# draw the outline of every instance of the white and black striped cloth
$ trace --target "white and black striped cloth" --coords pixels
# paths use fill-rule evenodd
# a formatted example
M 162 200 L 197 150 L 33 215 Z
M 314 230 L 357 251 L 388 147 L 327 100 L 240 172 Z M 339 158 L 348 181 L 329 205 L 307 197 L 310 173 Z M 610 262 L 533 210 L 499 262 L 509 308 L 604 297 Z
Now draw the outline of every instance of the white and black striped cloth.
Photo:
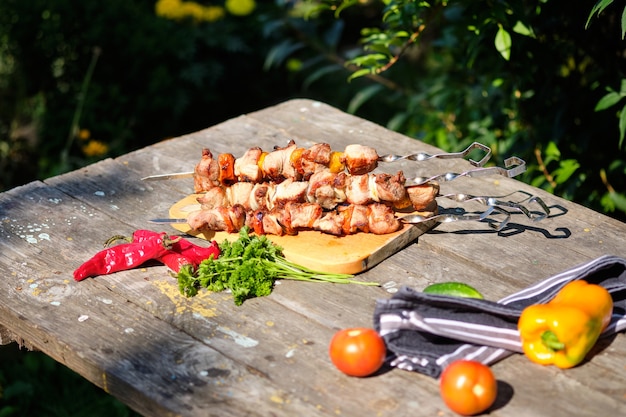
M 532 304 L 547 303 L 568 282 L 580 279 L 603 286 L 611 293 L 614 303 L 613 318 L 601 337 L 606 337 L 626 329 L 626 259 L 607 255 L 560 273 L 523 290 L 495 302 L 486 300 L 426 294 L 404 286 L 388 300 L 378 300 L 374 314 L 374 326 L 385 339 L 389 355 L 387 359 L 390 366 L 426 374 L 436 378 L 447 365 L 458 359 L 472 359 L 489 365 L 516 352 L 522 352 L 517 322 L 522 310 Z

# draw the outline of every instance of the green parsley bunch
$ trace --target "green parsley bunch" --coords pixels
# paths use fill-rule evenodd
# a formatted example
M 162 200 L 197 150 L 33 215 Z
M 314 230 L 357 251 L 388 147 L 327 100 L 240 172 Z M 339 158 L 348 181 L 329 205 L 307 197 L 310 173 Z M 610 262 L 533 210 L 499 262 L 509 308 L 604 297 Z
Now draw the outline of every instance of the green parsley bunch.
M 218 292 L 228 289 L 232 292 L 235 304 L 240 305 L 248 298 L 268 295 L 272 292 L 276 279 L 287 279 L 314 282 L 353 283 L 364 285 L 380 285 L 373 282 L 364 282 L 353 280 L 353 275 L 315 271 L 286 260 L 280 246 L 274 244 L 265 236 L 250 235 L 248 226 L 240 230 L 238 240 L 231 242 L 225 240 L 219 244 L 221 253 L 217 259 L 208 259 L 202 262 L 196 271 L 189 267 L 183 267 L 178 274 L 177 278 L 180 292 L 188 297 L 196 295 L 199 288 L 205 288 L 211 291 Z

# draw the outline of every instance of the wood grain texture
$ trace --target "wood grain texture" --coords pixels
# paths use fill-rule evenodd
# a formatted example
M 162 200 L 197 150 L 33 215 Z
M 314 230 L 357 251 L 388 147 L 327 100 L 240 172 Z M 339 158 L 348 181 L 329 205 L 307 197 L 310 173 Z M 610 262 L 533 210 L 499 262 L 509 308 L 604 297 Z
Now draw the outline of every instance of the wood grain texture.
M 280 281 L 270 296 L 246 301 L 240 308 L 234 305 L 231 294 L 201 291 L 197 297 L 184 298 L 165 266 L 154 263 L 132 270 L 78 282 L 72 280 L 72 271 L 96 252 L 110 235 L 131 234 L 136 228 L 171 231 L 169 227 L 151 225 L 147 219 L 166 216 L 171 206 L 193 192 L 189 179 L 144 183 L 139 178 L 153 174 L 191 170 L 204 148 L 241 155 L 249 146 L 273 147 L 294 138 L 301 146 L 326 141 L 338 150 L 352 142 L 375 146 L 380 153 L 435 152 L 439 150 L 311 100 L 292 100 L 205 129 L 40 182 L 35 182 L 0 194 L 0 324 L 7 334 L 20 338 L 68 366 L 146 416 L 338 416 L 388 416 L 421 415 L 452 416 L 438 396 L 437 381 L 423 375 L 391 369 L 370 378 L 351 378 L 338 373 L 327 358 L 328 342 L 338 328 L 372 325 L 374 303 L 404 284 L 419 290 L 434 282 L 463 281 L 477 288 L 489 299 L 496 300 L 551 275 L 604 254 L 624 255 L 625 224 L 512 179 L 499 177 L 465 178 L 441 184 L 441 194 L 460 192 L 502 196 L 518 190 L 540 196 L 551 208 L 551 217 L 538 223 L 514 213 L 508 227 L 498 233 L 483 222 L 440 223 L 379 263 L 357 276 L 360 280 L 381 282 L 382 287 Z M 582 366 L 566 371 L 531 364 L 518 354 L 493 366 L 503 390 L 490 416 L 508 417 L 624 415 L 626 408 L 626 338 L 620 333 Z M 466 160 L 433 160 L 421 163 L 405 161 L 380 167 L 392 173 L 401 168 L 409 176 L 470 169 Z M 485 209 L 477 203 L 460 204 L 438 197 L 441 208 L 458 206 L 471 213 Z M 201 245 L 205 240 L 189 237 Z

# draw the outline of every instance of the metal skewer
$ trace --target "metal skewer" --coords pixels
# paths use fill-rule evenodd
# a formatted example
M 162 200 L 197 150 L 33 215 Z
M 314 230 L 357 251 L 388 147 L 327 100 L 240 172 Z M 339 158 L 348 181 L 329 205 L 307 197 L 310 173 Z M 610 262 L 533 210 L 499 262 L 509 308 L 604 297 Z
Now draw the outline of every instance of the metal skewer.
M 477 142 L 474 142 L 464 150 L 460 152 L 450 153 L 430 154 L 422 152 L 405 155 L 394 155 L 392 154 L 380 156 L 378 161 L 385 162 L 394 162 L 400 160 L 423 161 L 435 158 L 444 159 L 464 158 L 469 155 L 470 152 L 475 149 L 479 149 L 485 152 L 485 154 L 480 160 L 476 161 L 469 158 L 469 162 L 474 166 L 482 167 L 491 157 L 491 149 L 487 146 Z
M 410 214 L 405 216 L 399 217 L 399 220 L 405 223 L 412 224 L 416 224 L 425 222 L 434 221 L 442 223 L 446 223 L 460 221 L 480 221 L 489 220 L 489 226 L 498 231 L 502 230 L 506 226 L 510 219 L 510 213 L 495 206 L 489 206 L 487 210 L 482 213 L 444 213 L 431 216 L 424 216 L 416 214 Z M 490 218 L 495 215 L 501 215 L 505 218 L 500 221 Z
M 461 152 L 430 154 L 422 152 L 405 155 L 395 155 L 391 154 L 380 156 L 377 161 L 384 162 L 392 162 L 401 160 L 424 161 L 435 158 L 443 159 L 466 158 L 473 150 L 478 149 L 484 152 L 484 155 L 477 161 L 471 159 L 467 160 L 474 166 L 481 167 L 491 158 L 491 149 L 487 146 L 477 142 L 474 142 Z M 151 181 L 190 178 L 194 176 L 194 171 L 186 171 L 188 172 L 183 172 L 151 175 L 141 178 L 142 181 Z
M 461 193 L 455 194 L 440 195 L 439 197 L 447 198 L 458 202 L 463 203 L 471 201 L 475 201 L 485 205 L 499 207 L 503 209 L 510 209 L 521 212 L 530 219 L 534 221 L 540 221 L 549 216 L 550 212 L 549 208 L 540 197 L 535 196 L 531 196 L 527 200 L 527 205 L 522 204 L 522 202 L 506 201 L 501 199 L 516 193 L 515 192 L 508 195 L 500 197 L 486 196 L 475 196 Z M 536 211 L 531 210 L 526 206 L 531 204 L 536 204 L 540 210 Z
M 416 177 L 407 179 L 407 187 L 422 185 L 431 181 L 445 182 L 454 180 L 460 177 L 481 177 L 495 174 L 511 178 L 525 172 L 526 168 L 525 161 L 517 157 L 510 157 L 504 161 L 506 169 L 501 167 L 497 167 L 478 168 L 459 173 L 450 172 L 429 177 Z
M 460 221 L 478 221 L 489 220 L 489 226 L 498 231 L 502 230 L 510 220 L 510 213 L 495 206 L 489 206 L 487 210 L 482 213 L 444 213 L 432 216 L 424 216 L 416 214 L 410 214 L 400 217 L 399 220 L 405 223 L 411 224 L 415 224 L 432 221 L 444 223 Z M 149 223 L 164 224 L 180 224 L 187 223 L 187 219 L 175 218 L 157 218 L 148 220 Z M 503 220 L 496 220 L 492 218 L 497 215 L 505 216 Z
M 152 181 L 163 180 L 176 179 L 193 178 L 194 174 L 193 170 L 188 172 L 180 172 L 176 173 L 160 174 L 152 175 L 141 178 L 142 181 Z
M 486 205 L 488 209 L 482 213 L 478 213 L 454 212 L 460 208 L 445 209 L 450 211 L 432 216 L 426 216 L 415 214 L 409 214 L 398 218 L 404 223 L 415 224 L 431 221 L 444 223 L 460 221 L 478 221 L 489 220 L 489 226 L 498 231 L 502 230 L 510 220 L 510 214 L 506 209 L 512 209 L 521 212 L 533 221 L 539 221 L 549 216 L 550 210 L 540 197 L 534 196 L 530 196 L 527 200 L 528 204 L 532 204 L 536 203 L 540 208 L 540 212 L 530 210 L 521 202 L 505 201 L 501 199 L 517 193 L 517 191 L 501 197 L 485 196 L 475 196 L 461 193 L 455 194 L 439 195 L 438 197 L 447 198 L 462 203 L 473 201 Z M 166 224 L 187 223 L 187 219 L 161 218 L 147 220 L 151 223 Z M 504 216 L 503 220 L 494 220 L 492 217 L 497 215 Z

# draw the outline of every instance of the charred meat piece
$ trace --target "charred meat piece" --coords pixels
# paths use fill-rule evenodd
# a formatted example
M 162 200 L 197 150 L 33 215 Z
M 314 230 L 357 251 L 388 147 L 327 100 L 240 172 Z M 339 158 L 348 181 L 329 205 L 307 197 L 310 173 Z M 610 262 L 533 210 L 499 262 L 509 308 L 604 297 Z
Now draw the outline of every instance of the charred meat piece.
M 337 236 L 340 236 L 344 234 L 344 230 L 343 226 L 344 222 L 344 216 L 340 213 L 335 210 L 332 211 L 324 212 L 321 218 L 317 220 L 314 226 L 314 230 L 320 231 L 320 232 Z
M 303 176 L 304 180 L 306 180 L 312 175 L 328 168 L 330 162 L 331 146 L 327 143 L 318 143 L 303 151 L 301 155 L 299 164 L 300 172 Z
M 262 209 L 263 210 L 270 209 L 273 205 L 273 198 L 275 191 L 275 185 L 271 183 L 261 183 L 259 184 L 255 184 L 251 192 L 250 201 L 250 205 L 251 209 L 256 210 Z
M 219 179 L 219 165 L 217 161 L 213 159 L 213 156 L 209 149 L 202 149 L 202 158 L 195 167 L 194 172 L 194 189 L 196 193 L 208 190 L 216 186 L 220 186 Z
M 370 191 L 370 176 L 366 174 L 363 175 L 354 175 L 348 178 L 346 182 L 345 192 L 348 202 L 359 205 L 368 203 L 373 200 Z
M 379 156 L 374 148 L 367 146 L 355 144 L 347 146 L 344 151 L 343 159 L 347 169 L 351 175 L 361 175 L 373 171 L 378 165 Z
M 386 205 L 378 203 L 373 203 L 367 206 L 367 213 L 369 232 L 376 234 L 386 234 L 394 232 L 401 228 L 401 223 L 395 216 L 394 211 Z
M 329 171 L 319 171 L 311 176 L 309 180 L 309 184 L 307 192 L 307 202 L 315 202 L 319 204 L 325 209 L 334 209 L 337 205 L 347 201 L 345 190 L 347 176 L 343 172 L 336 174 Z
M 247 150 L 241 158 L 236 159 L 234 167 L 234 173 L 238 180 L 242 182 L 248 182 L 257 183 L 263 180 L 263 174 L 259 165 L 259 160 L 263 152 L 260 147 L 254 147 Z
M 262 170 L 266 178 L 270 179 L 272 181 L 279 182 L 287 178 L 292 179 L 294 178 L 296 173 L 294 168 L 290 162 L 290 158 L 293 151 L 297 148 L 294 141 L 290 141 L 287 147 L 278 147 L 273 151 L 265 155 L 265 156 L 262 160 Z
M 234 233 L 241 229 L 245 223 L 246 217 L 246 211 L 242 206 L 238 205 L 230 207 L 220 207 L 212 209 L 202 210 L 198 210 L 190 213 L 187 218 L 187 222 L 192 229 L 197 230 L 225 231 L 229 233 Z
M 439 184 L 434 182 L 429 183 L 423 184 L 416 186 L 411 186 L 406 188 L 412 206 L 416 211 L 420 211 L 424 210 L 431 211 L 434 202 L 436 208 L 436 198 L 440 190 Z
M 296 202 L 301 203 L 306 202 L 306 195 L 309 184 L 308 182 L 300 181 L 295 181 L 288 179 L 275 186 L 274 193 L 272 197 L 272 208 L 280 208 L 289 202 Z
M 279 212 L 264 210 L 257 210 L 247 214 L 246 223 L 256 234 L 263 235 L 268 234 L 281 236 L 285 234 L 286 231 L 279 220 Z
M 367 205 L 350 205 L 340 209 L 340 213 L 344 216 L 343 227 L 343 234 L 347 235 L 356 233 L 360 231 L 367 233 L 369 232 L 369 226 L 367 212 Z
M 225 188 L 219 186 L 210 189 L 204 193 L 196 199 L 201 205 L 202 209 L 213 209 L 219 207 L 227 207 L 232 205 L 228 199 Z
M 313 203 L 304 203 L 300 204 L 294 203 L 288 203 L 285 207 L 285 212 L 289 212 L 289 218 L 292 229 L 299 230 L 307 230 L 313 229 L 316 221 L 318 219 L 322 216 L 323 209 L 319 204 Z
M 240 182 L 232 185 L 226 188 L 226 192 L 227 198 L 231 205 L 241 205 L 247 210 L 252 208 L 250 199 L 252 195 L 252 191 L 255 184 L 246 182 Z
M 394 175 L 382 173 L 380 174 L 375 174 L 373 179 L 374 185 L 370 184 L 370 188 L 375 188 L 374 192 L 377 197 L 373 201 L 387 202 L 391 203 L 394 208 L 399 210 L 407 208 L 412 204 L 405 186 L 406 179 L 402 171 L 398 171 L 398 173 Z

